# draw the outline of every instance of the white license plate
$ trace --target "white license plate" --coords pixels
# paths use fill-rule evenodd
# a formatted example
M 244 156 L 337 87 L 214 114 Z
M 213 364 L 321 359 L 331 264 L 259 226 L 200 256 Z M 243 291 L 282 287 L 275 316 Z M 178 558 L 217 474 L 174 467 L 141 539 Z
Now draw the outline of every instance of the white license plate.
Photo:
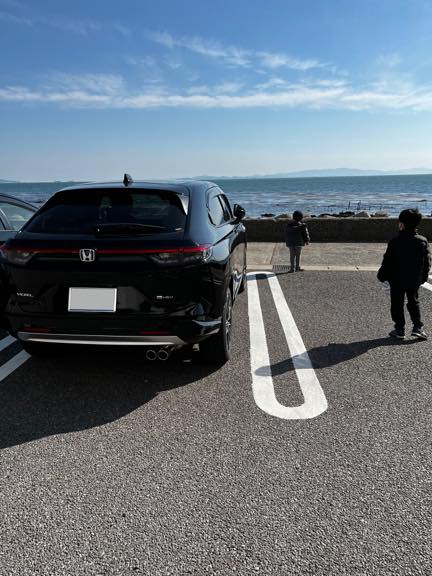
M 69 288 L 68 311 L 75 312 L 116 312 L 117 288 Z

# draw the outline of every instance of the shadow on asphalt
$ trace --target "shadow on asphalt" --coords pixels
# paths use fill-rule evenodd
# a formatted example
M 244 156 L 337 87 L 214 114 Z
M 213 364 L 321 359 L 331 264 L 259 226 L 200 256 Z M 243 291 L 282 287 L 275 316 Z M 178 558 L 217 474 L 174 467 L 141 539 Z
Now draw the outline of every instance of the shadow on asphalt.
M 368 340 L 364 340 L 348 343 L 330 343 L 327 345 L 315 347 L 306 352 L 312 364 L 313 368 L 321 368 L 330 367 L 357 357 L 368 352 L 370 350 L 378 347 L 401 346 L 419 344 L 424 341 L 418 339 L 402 340 L 396 340 L 389 337 L 384 337 Z M 273 376 L 281 375 L 294 369 L 292 358 L 288 358 L 270 366 L 271 372 Z M 268 374 L 268 366 L 260 367 L 256 372 L 259 376 Z M 305 355 L 300 355 L 295 358 L 300 359 Z
M 188 385 L 211 374 L 217 367 L 201 363 L 197 352 L 185 351 L 175 354 L 167 361 L 150 362 L 143 359 L 143 353 L 136 349 L 119 351 L 118 346 L 115 350 L 107 349 L 103 351 L 84 350 L 77 354 L 66 353 L 55 358 L 31 358 L 18 370 L 0 383 L 0 448 L 9 447 L 56 434 L 83 430 L 109 423 L 123 417 L 151 400 L 162 392 Z

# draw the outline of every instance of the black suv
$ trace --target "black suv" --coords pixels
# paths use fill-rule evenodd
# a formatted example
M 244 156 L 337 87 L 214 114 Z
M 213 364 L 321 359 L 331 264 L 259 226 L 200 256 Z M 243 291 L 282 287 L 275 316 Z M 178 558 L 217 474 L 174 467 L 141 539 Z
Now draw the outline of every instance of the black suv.
M 0 247 L 2 323 L 30 354 L 45 353 L 56 344 L 145 345 L 147 359 L 166 359 L 173 349 L 188 344 L 199 343 L 201 353 L 209 362 L 222 363 L 229 359 L 230 340 L 233 302 L 246 285 L 246 232 L 241 221 L 246 212 L 237 204 L 232 211 L 228 198 L 216 184 L 202 181 L 135 182 L 126 174 L 123 183 L 97 183 L 66 188 L 55 193 L 18 233 Z

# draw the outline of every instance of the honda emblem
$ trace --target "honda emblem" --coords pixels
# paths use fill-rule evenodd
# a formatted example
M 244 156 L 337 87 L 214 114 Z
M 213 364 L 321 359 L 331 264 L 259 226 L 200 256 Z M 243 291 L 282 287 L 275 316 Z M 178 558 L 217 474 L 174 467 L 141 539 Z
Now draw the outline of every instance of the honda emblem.
M 93 249 L 80 249 L 79 253 L 80 259 L 83 262 L 91 262 L 95 261 L 96 253 L 97 252 Z

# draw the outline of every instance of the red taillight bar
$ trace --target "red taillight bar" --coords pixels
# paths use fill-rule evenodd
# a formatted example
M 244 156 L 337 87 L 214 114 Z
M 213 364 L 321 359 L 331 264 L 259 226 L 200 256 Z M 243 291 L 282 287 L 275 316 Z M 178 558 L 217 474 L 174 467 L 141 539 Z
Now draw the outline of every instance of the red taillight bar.
M 210 248 L 211 244 L 208 244 L 190 247 L 171 248 L 149 249 L 95 249 L 98 254 L 145 254 L 168 253 L 172 253 L 183 254 L 204 252 Z M 50 254 L 63 253 L 68 254 L 75 253 L 79 253 L 80 248 L 32 248 L 8 246 L 0 246 L 0 251 L 5 252 L 9 251 L 20 252 L 27 252 L 35 254 Z
M 6 252 L 11 251 L 18 252 L 41 253 L 79 253 L 79 248 L 69 248 L 71 249 L 63 248 L 36 248 L 18 247 L 2 245 L 0 248 L 0 252 Z

